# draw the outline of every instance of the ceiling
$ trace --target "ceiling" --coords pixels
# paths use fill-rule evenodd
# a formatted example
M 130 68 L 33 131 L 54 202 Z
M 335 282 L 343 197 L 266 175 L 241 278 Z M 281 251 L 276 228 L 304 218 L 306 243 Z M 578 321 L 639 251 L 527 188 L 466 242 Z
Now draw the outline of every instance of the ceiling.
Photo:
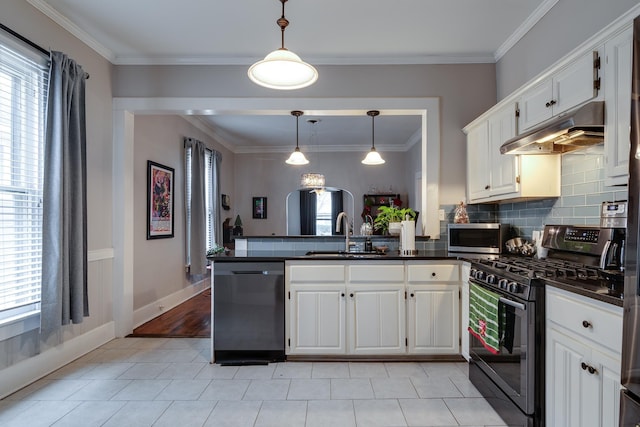
M 285 46 L 311 64 L 422 64 L 445 63 L 493 63 L 505 53 L 559 0 L 290 0 L 285 3 L 285 16 L 290 22 L 285 33 Z M 26 0 L 116 65 L 205 64 L 249 65 L 280 46 L 280 30 L 276 22 L 283 10 L 279 0 L 216 1 L 212 0 Z M 257 114 L 208 116 L 199 117 L 235 152 L 267 151 L 285 151 L 295 144 L 295 119 L 292 115 Z M 371 118 L 364 112 L 314 111 L 315 116 L 302 116 L 299 122 L 301 147 L 311 144 L 321 150 L 358 150 L 371 144 Z M 375 142 L 378 149 L 405 150 L 412 145 L 421 123 L 420 116 L 400 116 L 384 111 L 375 120 Z M 313 134 L 309 118 L 320 119 Z

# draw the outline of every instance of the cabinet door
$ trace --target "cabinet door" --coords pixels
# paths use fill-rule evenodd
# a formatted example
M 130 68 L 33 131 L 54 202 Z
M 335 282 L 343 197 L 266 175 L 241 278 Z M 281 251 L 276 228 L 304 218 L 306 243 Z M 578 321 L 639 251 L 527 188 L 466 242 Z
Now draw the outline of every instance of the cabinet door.
M 408 328 L 408 352 L 416 354 L 459 354 L 459 317 L 460 295 L 458 285 L 438 284 L 429 284 L 427 285 L 411 285 L 407 286 Z
M 290 289 L 290 344 L 288 354 L 346 354 L 345 295 L 345 285 L 333 285 L 311 284 L 297 285 L 291 284 Z
M 406 352 L 405 337 L 405 327 L 406 323 L 405 310 L 404 284 L 395 284 L 354 285 L 348 288 L 348 325 L 349 334 L 348 338 L 349 354 L 397 354 Z
M 470 130 L 467 136 L 467 185 L 469 202 L 488 197 L 491 189 L 489 159 L 489 148 L 488 125 L 486 121 L 476 127 Z
M 620 370 L 621 362 L 619 358 L 613 357 L 593 349 L 591 363 L 598 368 L 598 371 L 590 375 L 597 375 L 600 383 L 601 391 L 601 415 L 600 426 L 604 427 L 609 426 L 617 426 L 620 413 L 620 399 L 621 385 Z
M 581 104 L 597 96 L 599 92 L 594 85 L 594 81 L 598 78 L 598 71 L 594 66 L 594 62 L 598 56 L 598 51 L 589 52 L 567 66 L 554 75 L 553 101 L 553 115 L 557 115 Z
M 590 348 L 553 327 L 547 329 L 547 335 L 546 392 L 546 426 L 551 427 L 573 427 L 600 426 L 600 387 L 597 375 L 591 375 L 582 367 L 582 363 L 589 363 L 591 354 Z
M 543 81 L 525 92 L 521 97 L 520 108 L 519 131 L 523 132 L 552 117 L 553 110 L 549 104 L 553 96 L 553 83 L 551 79 Z
M 626 185 L 628 177 L 630 142 L 630 122 L 632 58 L 632 28 L 628 28 L 623 32 L 605 43 L 605 102 L 606 108 L 605 147 L 606 158 L 605 171 L 605 185 Z
M 488 121 L 489 143 L 489 171 L 491 175 L 491 184 L 490 195 L 493 196 L 518 192 L 517 174 L 517 156 L 511 155 L 501 155 L 500 148 L 503 143 L 516 135 L 516 120 L 515 105 L 509 105 L 492 115 Z

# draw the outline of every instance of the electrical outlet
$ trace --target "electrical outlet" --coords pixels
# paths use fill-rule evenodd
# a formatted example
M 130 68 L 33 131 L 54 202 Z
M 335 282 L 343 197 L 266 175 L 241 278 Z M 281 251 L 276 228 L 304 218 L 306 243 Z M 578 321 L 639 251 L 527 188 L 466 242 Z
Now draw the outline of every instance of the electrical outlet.
M 440 222 L 445 220 L 445 210 L 443 209 L 439 209 L 438 212 Z

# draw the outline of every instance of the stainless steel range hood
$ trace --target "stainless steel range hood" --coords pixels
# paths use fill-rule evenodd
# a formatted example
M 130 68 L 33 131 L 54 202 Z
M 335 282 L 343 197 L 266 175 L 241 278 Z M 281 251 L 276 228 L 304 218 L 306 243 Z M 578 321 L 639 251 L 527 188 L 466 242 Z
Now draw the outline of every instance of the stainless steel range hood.
M 501 154 L 560 154 L 604 142 L 604 101 L 594 101 L 576 109 L 505 142 L 500 148 Z

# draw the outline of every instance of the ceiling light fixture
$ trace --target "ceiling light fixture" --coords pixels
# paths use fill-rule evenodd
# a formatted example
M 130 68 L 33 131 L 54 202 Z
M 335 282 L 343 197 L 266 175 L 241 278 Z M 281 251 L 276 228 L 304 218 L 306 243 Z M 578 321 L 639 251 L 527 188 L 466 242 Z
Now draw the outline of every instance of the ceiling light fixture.
M 301 60 L 299 56 L 285 48 L 284 43 L 284 32 L 289 23 L 285 16 L 285 4 L 287 0 L 279 0 L 282 4 L 282 16 L 276 21 L 281 30 L 281 48 L 269 53 L 264 59 L 253 64 L 248 71 L 248 76 L 254 83 L 271 89 L 288 90 L 303 88 L 315 83 L 318 77 L 318 72 L 313 66 Z
M 298 124 L 300 115 L 303 115 L 303 111 L 295 110 L 290 113 L 296 117 L 296 147 L 290 156 L 286 161 L 287 164 L 294 165 L 305 165 L 309 163 L 309 162 L 299 148 L 298 142 L 299 132 Z
M 321 173 L 304 173 L 301 177 L 301 187 L 311 189 L 310 192 L 314 192 L 319 195 L 325 191 L 325 176 Z M 317 125 L 320 120 L 314 119 L 310 119 L 306 121 L 313 126 L 311 138 L 311 145 L 315 145 L 317 149 L 318 140 L 317 131 Z
M 384 164 L 385 162 L 375 148 L 375 136 L 374 121 L 375 117 L 381 113 L 377 110 L 371 110 L 366 112 L 372 119 L 372 147 L 370 151 L 362 161 L 363 164 L 368 165 L 377 165 Z

